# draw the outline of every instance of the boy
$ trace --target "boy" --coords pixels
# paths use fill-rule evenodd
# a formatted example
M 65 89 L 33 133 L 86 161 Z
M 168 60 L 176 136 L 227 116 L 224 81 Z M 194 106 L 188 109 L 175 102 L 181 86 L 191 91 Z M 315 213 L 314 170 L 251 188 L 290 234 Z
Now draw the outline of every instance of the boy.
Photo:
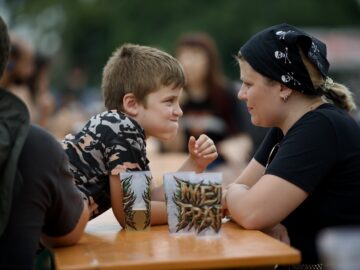
M 123 227 L 122 191 L 119 179 L 119 174 L 128 170 L 149 170 L 148 161 L 146 157 L 146 139 L 151 136 L 164 140 L 169 140 L 175 136 L 178 128 L 178 120 L 182 115 L 182 111 L 179 105 L 179 99 L 185 80 L 183 69 L 177 60 L 168 54 L 155 48 L 130 44 L 123 44 L 110 58 L 103 71 L 102 89 L 106 108 L 109 110 L 92 117 L 80 132 L 74 136 L 70 135 L 66 136 L 63 142 L 65 150 L 69 157 L 71 163 L 70 168 L 74 175 L 77 186 L 84 193 L 92 211 L 92 218 L 112 207 L 115 216 Z M 205 135 L 201 135 L 197 140 L 193 136 L 189 140 L 188 146 L 190 155 L 180 169 L 201 172 L 217 157 L 217 151 L 212 140 Z M 166 212 L 164 202 L 153 201 L 151 207 L 152 211 L 151 224 L 161 224 L 166 223 Z M 153 192 L 152 199 L 157 200 L 163 200 L 163 193 L 161 188 Z

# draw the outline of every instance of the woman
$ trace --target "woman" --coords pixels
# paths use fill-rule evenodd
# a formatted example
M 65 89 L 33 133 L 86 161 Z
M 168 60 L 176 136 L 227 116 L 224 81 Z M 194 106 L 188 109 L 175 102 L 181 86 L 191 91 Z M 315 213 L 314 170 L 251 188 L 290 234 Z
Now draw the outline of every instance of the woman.
M 234 117 L 234 111 L 236 100 L 231 98 L 229 89 L 230 85 L 222 71 L 221 64 L 216 45 L 213 39 L 208 35 L 204 33 L 189 33 L 182 36 L 178 41 L 176 51 L 176 57 L 183 66 L 187 81 L 182 103 L 182 109 L 184 113 L 181 123 L 186 137 L 199 135 L 205 132 L 217 143 L 227 137 L 237 132 L 237 124 Z M 187 149 L 187 141 L 186 138 L 181 150 Z
M 360 224 L 360 128 L 347 112 L 355 108 L 351 93 L 345 86 L 334 82 L 328 77 L 329 64 L 326 58 L 326 44 L 290 25 L 280 24 L 266 29 L 253 36 L 239 51 L 238 59 L 240 64 L 242 85 L 238 95 L 240 99 L 245 101 L 254 125 L 271 128 L 254 157 L 232 186 L 226 191 L 225 204 L 234 220 L 247 229 L 273 230 L 281 240 L 290 243 L 302 252 L 302 265 L 295 269 L 320 269 L 321 265 L 313 265 L 319 262 L 316 250 L 316 236 L 324 227 Z

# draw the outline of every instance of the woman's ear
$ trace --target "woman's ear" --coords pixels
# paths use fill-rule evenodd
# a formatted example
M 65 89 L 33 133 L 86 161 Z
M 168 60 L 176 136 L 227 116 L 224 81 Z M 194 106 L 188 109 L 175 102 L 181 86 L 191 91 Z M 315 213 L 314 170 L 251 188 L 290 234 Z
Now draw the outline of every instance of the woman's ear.
M 134 116 L 133 117 L 137 116 L 139 107 L 139 104 L 135 96 L 131 93 L 128 93 L 124 95 L 123 100 L 123 104 L 124 112 L 130 116 Z
M 293 90 L 289 88 L 285 85 L 283 84 L 279 84 L 281 85 L 280 94 L 280 98 L 285 102 L 286 102 L 292 93 Z

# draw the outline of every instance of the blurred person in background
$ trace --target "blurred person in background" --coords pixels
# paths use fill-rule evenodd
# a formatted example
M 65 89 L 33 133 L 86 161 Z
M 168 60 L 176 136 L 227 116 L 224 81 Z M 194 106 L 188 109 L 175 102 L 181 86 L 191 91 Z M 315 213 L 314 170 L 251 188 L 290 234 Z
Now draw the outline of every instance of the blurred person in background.
M 55 109 L 55 102 L 54 97 L 50 91 L 49 79 L 50 81 L 49 75 L 51 63 L 50 58 L 43 55 L 39 53 L 36 53 L 34 59 L 34 69 L 31 75 L 28 79 L 27 82 L 29 89 L 32 102 L 36 108 L 36 114 L 33 122 L 39 125 L 44 128 L 48 129 L 49 125 L 49 121 L 53 114 Z
M 0 80 L 0 86 L 6 89 L 20 98 L 26 105 L 29 111 L 30 115 L 30 120 L 34 121 L 36 117 L 36 108 L 31 95 L 29 87 L 27 84 L 27 82 L 32 75 L 34 68 L 34 53 L 32 48 L 29 43 L 25 40 L 19 37 L 11 36 L 11 45 L 9 59 L 6 68 L 2 77 Z
M 48 126 L 50 131 L 56 138 L 61 139 L 70 133 L 76 133 L 81 130 L 81 129 L 91 115 L 100 111 L 93 112 L 95 111 L 88 112 L 86 107 L 90 104 L 85 104 L 81 101 L 83 96 L 89 94 L 87 87 L 88 87 L 88 76 L 85 70 L 81 67 L 75 66 L 70 69 L 65 78 L 65 82 L 58 94 L 58 100 L 60 101 L 54 114 Z
M 253 145 L 252 138 L 246 133 L 242 121 L 238 119 L 239 116 L 238 111 L 239 102 L 236 97 L 235 92 L 235 84 L 227 79 L 223 72 L 221 62 L 218 54 L 218 50 L 214 40 L 208 34 L 200 32 L 201 33 L 187 33 L 180 37 L 177 43 L 176 52 L 176 56 L 182 65 L 186 74 L 187 84 L 182 98 L 181 105 L 184 114 L 180 122 L 180 130 L 176 142 L 173 141 L 167 145 L 163 145 L 163 150 L 168 151 L 185 151 L 187 146 L 187 138 L 204 133 L 208 134 L 214 141 L 219 151 L 219 156 L 215 162 L 207 169 L 210 170 L 222 171 L 225 185 L 229 180 L 234 178 L 238 174 L 248 161 Z M 245 117 L 250 118 L 246 114 Z
M 352 95 L 348 88 L 328 77 L 329 65 L 326 46 L 323 42 L 295 27 L 287 24 L 281 24 L 267 28 L 251 37 L 241 48 L 238 55 L 242 85 L 238 95 L 241 100 L 245 101 L 253 124 L 270 128 L 263 142 L 253 158 L 234 183 L 224 191 L 224 208 L 228 208 L 233 220 L 246 229 L 263 230 L 300 250 L 303 264 L 289 267 L 289 269 L 322 269 L 316 249 L 316 239 L 319 232 L 328 227 L 343 226 L 360 226 L 360 128 L 349 113 L 356 108 Z
M 49 121 L 54 112 L 55 106 L 54 98 L 49 89 L 49 81 L 50 59 L 38 53 L 35 53 L 29 43 L 19 37 L 12 36 L 11 41 L 11 46 L 9 60 L 3 76 L 0 82 L 0 86 L 11 92 L 20 98 L 26 105 L 29 111 L 31 122 L 39 125 L 47 129 L 49 128 Z
M 67 157 L 60 145 L 51 135 L 39 127 L 30 124 L 29 114 L 25 104 L 9 90 L 0 88 L 0 213 L 0 269 L 33 269 L 37 251 L 45 251 L 39 247 L 43 245 L 48 247 L 75 244 L 81 236 L 89 217 L 88 208 L 74 184 L 70 170 Z M 6 25 L 0 16 L 0 78 L 6 67 L 10 49 L 9 37 Z

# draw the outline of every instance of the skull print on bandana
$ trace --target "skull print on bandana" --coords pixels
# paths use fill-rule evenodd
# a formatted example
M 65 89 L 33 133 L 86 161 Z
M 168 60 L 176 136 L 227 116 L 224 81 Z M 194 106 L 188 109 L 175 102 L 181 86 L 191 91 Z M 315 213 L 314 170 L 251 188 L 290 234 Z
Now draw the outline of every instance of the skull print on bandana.
M 288 31 L 280 31 L 282 30 L 278 31 L 277 30 L 276 34 L 279 38 L 280 39 L 285 39 L 286 35 L 287 34 L 295 31 L 290 30 Z
M 285 47 L 285 52 L 279 51 L 275 51 L 274 56 L 276 57 L 274 58 L 280 59 L 284 59 L 285 63 L 284 61 L 285 65 L 287 63 L 291 64 L 291 62 L 288 56 L 288 49 L 289 48 Z
M 282 75 L 281 78 L 282 82 L 286 83 L 293 82 L 294 85 L 301 85 L 301 83 L 294 78 L 293 73 L 289 73 L 289 71 L 286 75 Z

